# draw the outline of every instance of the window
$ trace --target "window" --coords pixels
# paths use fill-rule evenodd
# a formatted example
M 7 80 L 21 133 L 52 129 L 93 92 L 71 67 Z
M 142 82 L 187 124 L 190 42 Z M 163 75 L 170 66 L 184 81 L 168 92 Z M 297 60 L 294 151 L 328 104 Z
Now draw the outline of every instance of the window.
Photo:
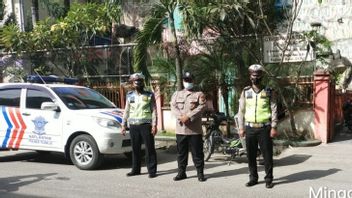
M 0 105 L 12 107 L 19 107 L 20 105 L 20 100 L 21 88 L 15 88 L 13 89 L 4 89 L 0 90 Z
M 116 108 L 116 106 L 101 94 L 94 90 L 86 88 L 72 87 L 54 87 L 53 90 L 56 93 L 69 109 L 89 109 L 110 108 Z
M 32 89 L 28 89 L 26 99 L 26 108 L 37 109 L 41 109 L 41 104 L 44 102 L 53 102 L 53 101 L 50 96 L 46 93 L 42 91 Z

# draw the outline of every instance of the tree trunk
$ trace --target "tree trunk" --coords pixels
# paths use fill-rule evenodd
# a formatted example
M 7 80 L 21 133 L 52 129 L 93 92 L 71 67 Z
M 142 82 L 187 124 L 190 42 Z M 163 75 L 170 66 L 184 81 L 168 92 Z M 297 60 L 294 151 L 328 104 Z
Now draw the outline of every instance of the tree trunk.
M 64 0 L 65 16 L 66 16 L 68 11 L 70 10 L 70 0 Z
M 176 54 L 175 61 L 176 66 L 177 90 L 181 90 L 183 89 L 182 78 L 182 68 L 181 55 L 180 51 L 177 37 L 176 32 L 176 30 L 174 22 L 173 14 L 169 14 L 171 23 L 170 25 L 171 27 L 172 34 L 174 38 L 174 46 Z
M 32 0 L 31 12 L 32 14 L 32 21 L 33 27 L 35 27 L 37 22 L 38 20 L 39 22 L 39 13 L 38 8 L 39 10 L 39 5 L 38 0 Z

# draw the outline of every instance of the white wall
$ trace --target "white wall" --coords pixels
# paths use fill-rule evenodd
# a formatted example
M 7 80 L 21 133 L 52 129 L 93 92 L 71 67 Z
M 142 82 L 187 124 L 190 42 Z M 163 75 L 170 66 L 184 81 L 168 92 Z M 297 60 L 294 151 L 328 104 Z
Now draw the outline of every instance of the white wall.
M 318 3 L 318 0 L 303 0 L 303 3 L 300 12 L 296 21 L 294 25 L 294 31 L 308 31 L 313 28 L 309 25 L 313 22 L 318 22 L 322 24 L 321 28 L 319 29 L 320 33 L 326 36 L 333 44 L 332 48 L 334 52 L 338 49 L 341 51 L 341 55 L 347 58 L 351 61 L 352 59 L 352 0 L 323 0 L 321 4 Z
M 174 132 L 176 127 L 176 118 L 172 115 L 170 110 L 163 110 L 163 114 L 164 126 L 164 130 L 170 132 Z

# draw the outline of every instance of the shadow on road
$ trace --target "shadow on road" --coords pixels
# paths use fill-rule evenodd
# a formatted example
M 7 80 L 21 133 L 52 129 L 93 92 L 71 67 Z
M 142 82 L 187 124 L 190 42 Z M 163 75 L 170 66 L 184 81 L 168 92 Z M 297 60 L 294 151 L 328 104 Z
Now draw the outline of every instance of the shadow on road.
M 288 175 L 287 176 L 276 179 L 274 179 L 276 185 L 279 184 L 292 183 L 305 180 L 316 180 L 323 177 L 337 173 L 339 171 L 341 171 L 341 169 L 331 168 L 333 169 L 323 170 L 313 170 L 305 171 Z
M 2 193 L 0 190 L 0 197 L 3 198 L 46 198 L 48 197 L 36 196 L 26 195 L 14 193 Z
M 26 152 L 24 153 L 15 153 L 12 155 L 0 156 L 0 162 L 4 162 L 17 161 L 29 160 L 34 158 L 39 154 L 35 152 Z M 0 151 L 3 152 L 8 152 L 6 151 Z
M 121 168 L 128 168 L 132 167 L 132 159 L 127 157 L 126 156 L 122 154 L 123 155 L 114 155 L 106 156 L 102 165 L 99 169 L 99 170 L 103 170 Z M 157 159 L 158 165 L 171 162 L 176 160 L 177 155 L 174 147 L 168 147 L 170 148 L 157 149 Z M 145 167 L 145 156 L 143 156 L 142 159 L 142 167 Z
M 65 158 L 64 154 L 60 153 L 52 152 L 40 152 L 40 153 L 33 151 L 19 151 L 18 153 L 15 151 L 11 151 L 11 154 L 6 154 L 6 156 L 0 156 L 0 162 L 22 161 L 35 162 L 42 163 L 59 164 L 70 165 L 70 162 Z
M 0 178 L 0 193 L 5 192 L 11 192 L 18 191 L 19 188 L 33 183 L 38 182 L 42 180 L 48 180 L 48 177 L 55 175 L 57 175 L 57 173 L 49 173 L 47 174 L 39 174 L 29 175 L 10 177 L 4 178 Z M 2 194 L 1 197 L 3 197 Z M 14 196 L 17 197 L 17 196 L 18 195 Z
M 313 156 L 309 155 L 299 154 L 295 154 L 293 155 L 287 156 L 283 158 L 277 159 L 274 160 L 274 167 L 277 166 L 285 166 L 294 165 L 305 162 L 307 160 L 311 157 Z
M 346 127 L 339 127 L 342 129 L 338 130 L 335 131 L 338 131 L 335 135 L 332 141 L 333 142 L 341 142 L 352 143 L 352 131 L 351 131 Z
M 295 154 L 279 159 L 274 159 L 274 167 L 283 166 L 295 165 L 301 163 L 302 163 L 307 160 L 312 156 L 310 155 L 301 155 Z M 248 174 L 248 167 L 236 168 L 235 169 L 235 165 L 233 170 L 223 171 L 207 175 L 210 178 L 226 177 L 230 176 L 242 174 Z M 216 166 L 230 165 L 238 163 L 247 163 L 247 161 L 246 157 L 241 157 L 231 161 L 229 165 L 229 161 L 226 158 L 217 156 L 212 160 L 218 161 L 222 159 L 225 162 L 222 164 L 216 164 Z M 257 161 L 258 165 L 258 171 L 264 171 L 264 166 Z M 213 168 L 212 162 L 208 162 L 205 166 L 206 169 Z

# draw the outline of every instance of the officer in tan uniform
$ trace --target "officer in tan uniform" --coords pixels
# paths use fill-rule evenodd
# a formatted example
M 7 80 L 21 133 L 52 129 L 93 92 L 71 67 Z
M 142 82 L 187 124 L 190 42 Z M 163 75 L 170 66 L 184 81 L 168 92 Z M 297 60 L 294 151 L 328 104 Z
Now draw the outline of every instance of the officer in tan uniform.
M 197 176 L 199 181 L 202 182 L 206 180 L 204 176 L 204 160 L 202 132 L 202 124 L 201 119 L 203 111 L 206 109 L 206 101 L 205 96 L 202 92 L 194 90 L 193 82 L 194 78 L 190 72 L 185 72 L 183 76 L 183 83 L 184 89 L 180 91 L 176 91 L 173 95 L 171 101 L 171 110 L 173 114 L 176 118 L 176 132 L 177 150 L 178 154 L 177 158 L 178 166 L 178 173 L 176 177 L 174 177 L 174 181 L 182 180 L 187 178 L 186 172 L 186 168 L 188 163 L 189 146 L 192 154 L 193 161 L 197 170 Z
M 253 186 L 258 183 L 258 178 L 256 156 L 257 158 L 258 144 L 259 144 L 264 160 L 265 171 L 266 175 L 265 178 L 266 188 L 273 188 L 273 143 L 272 138 L 277 135 L 277 106 L 275 93 L 269 88 L 265 88 L 261 83 L 264 71 L 264 68 L 258 64 L 254 64 L 249 67 L 250 78 L 252 85 L 244 88 L 240 97 L 238 117 L 240 136 L 242 137 L 246 136 L 246 143 L 249 172 L 249 182 L 245 183 L 247 187 Z
M 132 148 L 132 168 L 131 172 L 127 173 L 127 176 L 131 176 L 140 175 L 141 167 L 141 148 L 142 142 L 144 142 L 146 151 L 146 164 L 150 178 L 156 177 L 157 165 L 157 156 L 156 154 L 154 137 L 157 132 L 157 112 L 155 98 L 153 93 L 148 91 L 144 91 L 144 75 L 141 73 L 136 73 L 131 75 L 129 80 L 133 85 L 134 90 L 127 93 L 126 100 L 126 104 L 123 118 L 122 127 L 122 133 L 125 134 L 128 123 L 129 125 Z

